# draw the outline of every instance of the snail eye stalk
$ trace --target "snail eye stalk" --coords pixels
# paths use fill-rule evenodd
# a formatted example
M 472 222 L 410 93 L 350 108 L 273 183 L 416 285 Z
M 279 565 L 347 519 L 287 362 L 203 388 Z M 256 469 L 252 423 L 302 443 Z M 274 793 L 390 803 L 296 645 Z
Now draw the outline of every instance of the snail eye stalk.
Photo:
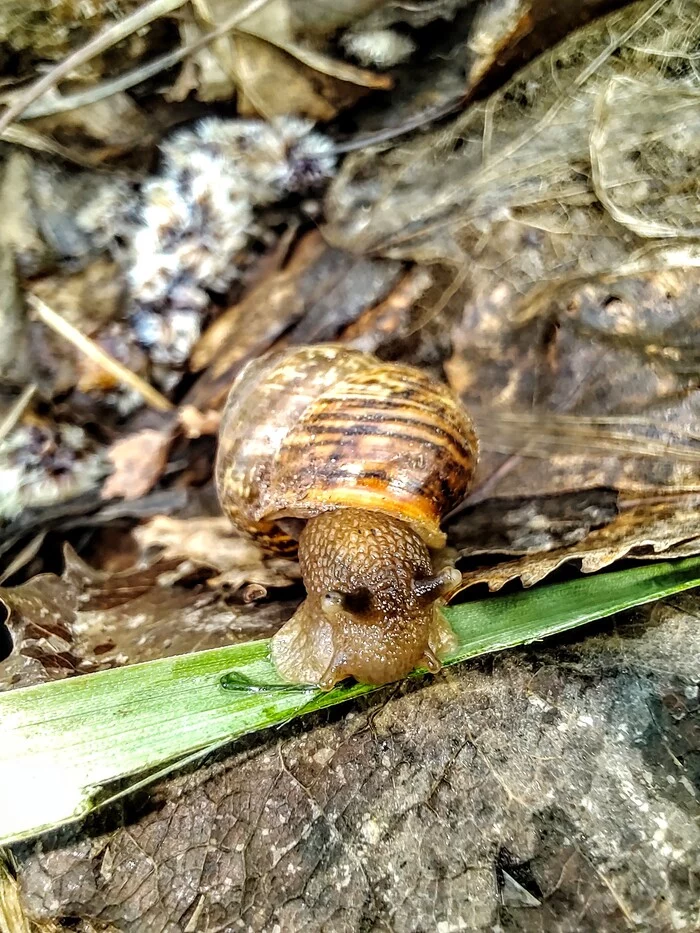
M 416 595 L 420 602 L 426 604 L 449 592 L 457 587 L 461 580 L 462 576 L 460 572 L 455 568 L 451 568 L 444 569 L 432 576 L 420 579 L 416 579 L 413 583 L 413 588 Z

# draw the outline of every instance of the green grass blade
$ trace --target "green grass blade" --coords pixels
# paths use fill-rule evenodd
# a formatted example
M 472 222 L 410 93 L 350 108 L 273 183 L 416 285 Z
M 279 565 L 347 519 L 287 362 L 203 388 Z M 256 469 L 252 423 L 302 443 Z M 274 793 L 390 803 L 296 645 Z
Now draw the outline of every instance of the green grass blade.
M 196 753 L 240 736 L 370 692 L 373 688 L 361 685 L 340 686 L 325 694 L 314 688 L 290 688 L 281 682 L 269 659 L 269 642 L 259 641 L 86 675 L 0 694 L 0 844 L 18 840 L 86 815 L 100 801 L 110 797 L 116 782 L 126 778 L 142 783 Z M 445 609 L 459 640 L 459 647 L 447 662 L 454 663 L 483 654 L 533 641 L 700 584 L 700 557 L 678 562 L 658 563 L 533 589 L 511 596 L 493 597 Z

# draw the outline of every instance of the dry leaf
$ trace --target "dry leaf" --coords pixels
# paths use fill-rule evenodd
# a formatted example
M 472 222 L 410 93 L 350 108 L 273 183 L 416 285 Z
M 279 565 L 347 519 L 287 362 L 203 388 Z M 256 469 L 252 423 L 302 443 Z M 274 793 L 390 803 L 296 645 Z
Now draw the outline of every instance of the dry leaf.
M 200 409 L 220 407 L 235 376 L 245 362 L 263 353 L 282 335 L 295 344 L 330 339 L 365 310 L 384 298 L 401 276 L 402 266 L 396 262 L 357 257 L 328 246 L 316 231 L 303 239 L 284 270 L 268 277 L 248 293 L 241 302 L 223 314 L 203 335 L 193 354 L 193 367 L 209 368 L 187 397 L 187 402 Z
M 532 31 L 534 24 L 533 0 L 489 0 L 480 6 L 476 13 L 469 35 L 468 46 L 473 58 L 468 74 L 468 87 L 475 88 L 498 60 L 502 57 L 523 37 Z
M 567 562 L 580 561 L 582 571 L 588 573 L 597 571 L 624 557 L 643 559 L 668 559 L 696 554 L 700 551 L 700 497 L 694 494 L 682 497 L 669 497 L 668 502 L 620 502 L 618 515 L 600 527 L 591 527 L 584 514 L 579 520 L 578 527 L 572 527 L 571 532 L 576 543 L 550 550 L 542 547 L 542 538 L 552 538 L 551 516 L 537 515 L 531 504 L 522 504 L 514 510 L 496 500 L 490 504 L 493 511 L 500 504 L 503 511 L 499 518 L 508 528 L 508 535 L 521 543 L 527 539 L 528 524 L 537 543 L 533 553 L 520 559 L 465 573 L 461 589 L 485 581 L 493 592 L 512 580 L 520 579 L 524 586 L 532 586 Z M 486 548 L 476 543 L 461 549 L 462 554 L 482 554 Z M 605 511 L 599 504 L 594 504 L 589 508 L 598 523 Z M 493 549 L 508 553 L 508 547 Z M 547 523 L 546 531 L 541 524 L 543 517 Z M 486 515 L 482 515 L 481 521 L 486 521 Z
M 77 272 L 59 273 L 42 277 L 28 283 L 27 292 L 38 297 L 87 336 L 93 336 L 103 327 L 116 318 L 121 309 L 124 289 L 123 272 L 117 263 L 106 257 L 99 257 Z
M 546 553 L 578 545 L 594 530 L 611 525 L 618 516 L 618 495 L 614 490 L 597 488 L 542 497 L 498 497 L 465 509 L 448 523 L 450 545 L 458 550 L 462 556 L 473 558 L 481 555 L 516 556 Z
M 190 497 L 187 491 L 180 488 L 172 488 L 152 493 L 132 502 L 113 500 L 106 503 L 100 498 L 99 488 L 77 498 L 39 510 L 26 510 L 13 521 L 3 528 L 3 535 L 0 541 L 0 555 L 3 567 L 1 576 L 5 576 L 7 569 L 15 560 L 15 555 L 20 556 L 28 550 L 31 552 L 34 541 L 49 532 L 65 537 L 71 530 L 79 529 L 83 532 L 94 529 L 98 529 L 98 539 L 102 530 L 113 524 L 138 521 L 165 512 L 176 514 L 187 507 Z
M 279 49 L 320 75 L 324 75 L 341 83 L 371 90 L 390 90 L 394 84 L 389 76 L 375 73 L 343 61 L 331 58 L 310 46 L 299 44 L 290 40 L 284 35 L 277 36 L 259 28 L 253 28 L 247 22 L 244 31 L 249 35 L 268 41 Z M 345 93 L 352 93 L 348 89 Z
M 195 439 L 205 435 L 217 435 L 221 419 L 221 412 L 210 409 L 203 412 L 191 405 L 185 405 L 178 412 L 179 423 L 188 439 Z
M 0 663 L 0 691 L 111 667 L 216 647 L 271 634 L 290 613 L 289 604 L 279 603 L 269 606 L 229 605 L 221 592 L 207 587 L 175 586 L 172 576 L 178 562 L 165 561 L 146 568 L 134 568 L 116 573 L 104 573 L 89 567 L 66 545 L 63 575 L 41 574 L 18 587 L 0 588 L 0 603 L 9 610 L 8 626 L 14 645 L 11 655 Z
M 354 251 L 445 263 L 458 272 L 452 275 L 454 292 L 469 293 L 474 271 L 506 283 L 514 296 L 513 311 L 534 310 L 533 304 L 593 275 L 698 263 L 693 248 L 669 251 L 664 241 L 656 242 L 657 251 L 637 256 L 634 251 L 651 245 L 618 224 L 598 203 L 592 183 L 590 140 L 597 123 L 599 105 L 611 82 L 630 77 L 653 89 L 662 84 L 685 104 L 675 116 L 672 109 L 657 119 L 650 107 L 650 131 L 656 118 L 666 135 L 675 127 L 676 145 L 682 147 L 688 96 L 694 77 L 678 74 L 673 63 L 692 53 L 700 30 L 698 0 L 644 0 L 575 33 L 527 67 L 486 101 L 473 106 L 450 126 L 386 154 L 363 152 L 348 159 L 327 196 L 327 235 L 334 244 Z M 686 129 L 692 154 L 694 123 Z M 686 206 L 692 218 L 695 208 L 691 199 Z M 656 173 L 668 159 L 659 157 Z
M 575 290 L 566 307 L 553 308 L 549 316 L 520 325 L 506 314 L 512 293 L 507 283 L 491 286 L 488 276 L 453 328 L 454 354 L 447 367 L 450 380 L 474 415 L 484 443 L 477 487 L 502 468 L 502 454 L 523 455 L 488 491 L 502 496 L 537 495 L 600 487 L 642 492 L 700 489 L 700 396 L 694 381 L 698 332 L 696 297 L 700 273 L 693 270 L 589 283 Z
M 128 500 L 138 499 L 150 491 L 160 478 L 166 465 L 171 439 L 171 432 L 152 429 L 145 429 L 116 441 L 109 449 L 107 455 L 114 467 L 112 474 L 105 481 L 102 491 L 103 499 L 122 497 Z
M 243 34 L 235 38 L 235 56 L 232 63 L 240 93 L 239 110 L 242 115 L 263 115 L 267 117 L 294 113 L 324 122 L 333 118 L 340 110 L 352 105 L 366 92 L 367 80 L 360 85 L 342 80 L 328 74 L 328 68 L 323 72 L 315 70 L 285 49 L 257 37 Z M 377 78 L 373 86 L 385 89 L 391 85 L 386 79 Z
M 467 72 L 469 86 L 474 87 L 484 79 L 492 83 L 504 74 L 504 69 L 512 70 L 514 63 L 520 67 L 576 29 L 601 14 L 625 5 L 628 0 L 588 0 L 584 3 L 572 3 L 560 0 L 545 5 L 531 0 L 485 0 L 477 6 L 468 41 L 471 58 Z
M 139 6 L 140 0 L 120 0 L 118 12 L 109 0 L 99 0 L 87 5 L 77 0 L 62 0 L 58 3 L 54 0 L 4 0 L 0 17 L 0 42 L 6 43 L 16 51 L 28 50 L 38 58 L 59 59 L 70 51 L 77 38 L 84 36 L 85 31 L 95 31 L 113 22 L 117 15 L 123 16 Z
M 329 251 L 318 231 L 313 231 L 304 237 L 294 251 L 285 269 L 264 279 L 239 303 L 222 313 L 203 334 L 192 352 L 190 366 L 194 372 L 213 366 L 213 375 L 219 376 L 242 359 L 259 354 L 304 313 L 305 297 L 301 292 L 299 279 L 315 268 L 316 263 Z
M 261 10 L 245 19 L 234 33 L 221 37 L 196 54 L 191 62 L 187 63 L 171 94 L 175 99 L 182 99 L 193 90 L 201 100 L 224 100 L 232 98 L 235 88 L 239 91 L 238 111 L 244 115 L 256 114 L 267 117 L 290 114 L 304 115 L 316 120 L 329 120 L 341 109 L 352 104 L 369 89 L 389 89 L 392 83 L 389 78 L 332 58 L 310 45 L 298 43 L 288 0 L 270 0 Z M 206 26 L 200 27 L 198 19 L 183 23 L 183 41 L 194 42 L 205 32 L 229 19 L 232 13 L 231 3 L 221 0 L 210 0 L 196 4 L 197 16 L 205 18 Z
M 24 305 L 16 277 L 16 268 L 15 259 L 11 248 L 3 241 L 0 233 L 0 328 L 3 334 L 3 339 L 0 343 L 0 371 L 5 382 L 15 385 L 25 386 L 31 382 L 30 350 L 27 320 Z
M 147 148 L 153 145 L 154 124 L 126 93 L 118 93 L 91 104 L 33 120 L 28 124 L 31 128 L 75 149 L 85 158 L 91 159 L 97 164 L 108 155 L 112 157 L 139 148 Z
M 144 553 L 155 549 L 163 560 L 187 562 L 191 565 L 214 569 L 220 575 L 208 581 L 211 586 L 226 585 L 235 591 L 245 584 L 256 584 L 264 588 L 285 587 L 301 578 L 296 561 L 279 558 L 267 558 L 256 543 L 240 535 L 225 517 L 175 519 L 164 515 L 155 517 L 134 531 L 134 535 Z
M 23 152 L 16 150 L 10 153 L 3 167 L 2 183 L 0 189 L 0 204 L 2 208 L 3 223 L 0 229 L 0 241 L 16 262 L 20 273 L 27 276 L 33 276 L 49 268 L 51 259 L 47 245 L 40 235 L 35 217 L 32 180 L 34 163 L 31 157 Z
M 27 317 L 17 278 L 18 270 L 27 273 L 37 271 L 44 263 L 47 251 L 33 221 L 31 197 L 31 158 L 20 152 L 12 152 L 5 162 L 0 185 L 0 205 L 3 221 L 0 227 L 0 328 L 4 336 L 0 346 L 0 372 L 6 382 L 25 386 L 31 379 L 29 360 L 30 349 Z
M 700 86 L 685 88 L 676 81 L 658 77 L 656 81 L 617 76 L 600 95 L 590 141 L 594 188 L 599 200 L 614 219 L 642 237 L 700 237 L 700 175 L 697 170 L 700 154 Z M 663 36 L 657 43 L 656 54 L 663 55 L 665 49 L 677 55 Z
M 351 324 L 346 328 L 341 337 L 342 342 L 346 342 L 353 347 L 368 352 L 374 352 L 390 343 L 394 343 L 409 335 L 413 327 L 415 315 L 415 306 L 432 285 L 432 277 L 426 268 L 417 266 L 408 271 L 386 298 L 377 305 L 366 310 Z

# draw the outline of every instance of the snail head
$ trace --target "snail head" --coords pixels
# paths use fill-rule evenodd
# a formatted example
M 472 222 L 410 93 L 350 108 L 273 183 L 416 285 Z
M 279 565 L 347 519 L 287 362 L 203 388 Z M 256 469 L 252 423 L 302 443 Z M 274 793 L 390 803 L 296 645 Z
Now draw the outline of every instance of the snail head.
M 440 657 L 452 646 L 454 638 L 439 610 L 437 601 L 457 585 L 462 576 L 452 567 L 434 573 L 429 549 L 408 523 L 389 515 L 364 509 L 342 508 L 316 515 L 306 525 L 299 539 L 299 561 L 308 596 L 296 614 L 272 642 L 275 663 L 285 678 L 297 682 L 315 682 L 327 687 L 349 676 L 368 683 L 383 683 L 402 677 L 420 664 L 437 671 Z

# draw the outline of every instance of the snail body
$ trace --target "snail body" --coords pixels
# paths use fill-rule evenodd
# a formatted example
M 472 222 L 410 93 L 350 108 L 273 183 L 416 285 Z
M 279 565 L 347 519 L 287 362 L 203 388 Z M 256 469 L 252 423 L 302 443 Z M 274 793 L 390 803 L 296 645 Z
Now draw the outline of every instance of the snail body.
M 221 425 L 215 477 L 222 507 L 236 526 L 274 554 L 298 554 L 308 598 L 273 639 L 273 660 L 284 679 L 329 687 L 348 676 L 377 685 L 401 678 L 420 663 L 433 670 L 454 644 L 454 636 L 438 608 L 440 601 L 462 578 L 454 568 L 435 570 L 430 550 L 445 545 L 440 520 L 463 500 L 469 488 L 477 459 L 477 441 L 469 416 L 448 389 L 417 368 L 380 361 L 372 355 L 337 345 L 284 348 L 250 363 L 232 386 Z

